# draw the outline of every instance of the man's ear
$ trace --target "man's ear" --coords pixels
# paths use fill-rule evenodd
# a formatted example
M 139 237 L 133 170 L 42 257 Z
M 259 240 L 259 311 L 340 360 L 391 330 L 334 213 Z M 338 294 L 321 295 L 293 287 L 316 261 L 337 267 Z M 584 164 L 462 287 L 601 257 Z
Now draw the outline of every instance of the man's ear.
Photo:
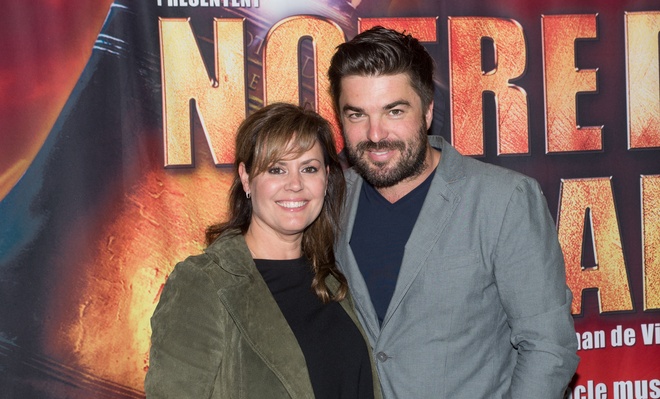
M 432 100 L 425 114 L 426 125 L 429 129 L 430 128 L 432 120 L 433 120 L 433 113 L 434 103 Z

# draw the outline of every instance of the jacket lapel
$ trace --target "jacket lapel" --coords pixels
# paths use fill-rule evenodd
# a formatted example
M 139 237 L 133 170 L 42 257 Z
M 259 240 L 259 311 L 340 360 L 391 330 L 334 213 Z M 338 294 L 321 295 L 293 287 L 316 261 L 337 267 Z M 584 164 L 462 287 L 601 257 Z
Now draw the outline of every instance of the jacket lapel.
M 270 369 L 275 373 L 292 397 L 313 397 L 313 392 L 304 356 L 293 333 L 253 262 L 242 236 L 238 235 L 223 243 L 229 247 L 219 259 L 221 267 L 233 275 L 232 281 L 219 288 L 218 295 L 246 341 Z
M 381 328 L 384 329 L 406 295 L 414 280 L 424 265 L 429 263 L 428 258 L 431 251 L 440 239 L 450 218 L 460 201 L 460 196 L 452 185 L 465 177 L 461 164 L 462 160 L 459 154 L 440 137 L 436 136 L 428 136 L 432 146 L 442 150 L 442 156 L 420 213 L 421 218 L 416 223 L 407 242 L 402 263 L 394 292 Z

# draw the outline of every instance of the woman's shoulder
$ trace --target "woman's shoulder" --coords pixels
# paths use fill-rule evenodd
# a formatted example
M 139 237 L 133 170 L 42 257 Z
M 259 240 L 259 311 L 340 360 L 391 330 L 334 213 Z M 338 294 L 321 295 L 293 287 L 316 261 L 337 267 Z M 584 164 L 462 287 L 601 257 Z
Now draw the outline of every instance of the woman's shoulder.
M 232 273 L 239 273 L 239 270 L 244 268 L 245 264 L 253 264 L 253 260 L 246 243 L 243 235 L 236 231 L 228 231 L 221 235 L 204 250 L 204 254 L 213 262 L 225 268 L 230 268 Z M 237 266 L 238 270 L 234 270 Z
M 177 264 L 168 279 L 177 279 L 187 281 L 192 284 L 200 279 L 207 279 L 211 280 L 216 289 L 231 283 L 231 276 L 240 276 L 249 274 L 252 259 L 242 236 L 239 234 L 230 236 L 222 236 L 206 248 L 203 253 L 192 255 Z

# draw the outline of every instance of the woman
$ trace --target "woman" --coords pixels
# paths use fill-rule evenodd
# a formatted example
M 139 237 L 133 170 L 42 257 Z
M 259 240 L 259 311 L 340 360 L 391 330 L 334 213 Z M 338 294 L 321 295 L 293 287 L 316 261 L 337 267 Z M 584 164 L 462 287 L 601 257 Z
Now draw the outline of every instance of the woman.
M 380 398 L 378 382 L 371 361 L 371 354 L 348 297 L 346 280 L 336 267 L 333 246 L 345 189 L 343 177 L 329 124 L 316 113 L 290 104 L 278 103 L 265 107 L 248 117 L 239 127 L 236 140 L 236 173 L 229 197 L 229 221 L 208 227 L 206 235 L 208 246 L 204 254 L 190 257 L 177 265 L 169 277 L 151 321 L 153 330 L 149 369 L 145 382 L 147 398 Z

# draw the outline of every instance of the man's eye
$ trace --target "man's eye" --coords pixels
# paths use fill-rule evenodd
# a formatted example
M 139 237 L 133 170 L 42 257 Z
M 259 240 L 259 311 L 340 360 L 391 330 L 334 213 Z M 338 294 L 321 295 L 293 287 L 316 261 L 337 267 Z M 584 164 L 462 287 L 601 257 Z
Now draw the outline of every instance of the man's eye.
M 400 115 L 404 112 L 402 110 L 398 109 L 392 109 L 390 112 L 391 115 L 396 116 Z
M 361 113 L 350 113 L 352 114 L 348 114 L 348 118 L 351 119 L 357 119 L 363 116 L 363 114 Z

